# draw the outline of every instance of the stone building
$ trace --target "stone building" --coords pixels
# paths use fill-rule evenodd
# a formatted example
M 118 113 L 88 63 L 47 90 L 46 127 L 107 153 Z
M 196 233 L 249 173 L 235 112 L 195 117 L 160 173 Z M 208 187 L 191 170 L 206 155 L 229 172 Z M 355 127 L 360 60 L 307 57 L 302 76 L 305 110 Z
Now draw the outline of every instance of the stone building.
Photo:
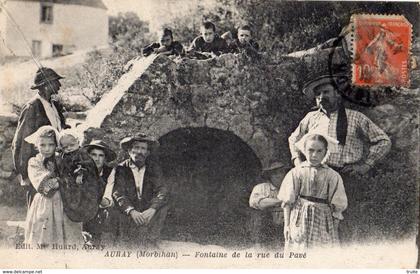
M 0 58 L 10 56 L 30 56 L 29 47 L 36 57 L 47 57 L 58 56 L 80 50 L 106 46 L 108 42 L 108 20 L 107 9 L 101 0 L 10 0 L 4 2 L 0 8 L 0 34 L 2 41 L 0 44 Z M 25 41 L 17 28 L 16 23 L 26 38 L 27 42 Z

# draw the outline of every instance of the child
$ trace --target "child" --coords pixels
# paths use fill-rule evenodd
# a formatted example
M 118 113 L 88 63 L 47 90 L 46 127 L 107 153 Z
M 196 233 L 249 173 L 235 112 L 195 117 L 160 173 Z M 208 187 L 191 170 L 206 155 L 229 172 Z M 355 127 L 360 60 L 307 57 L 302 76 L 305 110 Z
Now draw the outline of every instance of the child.
M 285 218 L 284 235 L 286 243 L 286 249 L 301 251 L 311 247 L 328 246 L 333 246 L 338 243 L 338 226 L 339 220 L 343 219 L 342 212 L 347 208 L 347 200 L 342 179 L 340 175 L 324 163 L 327 157 L 327 151 L 329 143 L 325 137 L 319 134 L 309 134 L 305 136 L 304 147 L 304 153 L 307 160 L 300 165 L 294 168 L 288 173 L 283 181 L 277 198 L 281 200 Z
M 195 38 L 192 43 L 188 51 L 189 54 L 196 57 L 200 59 L 205 59 L 209 58 L 213 55 L 219 55 L 228 51 L 228 47 L 226 41 L 218 36 L 217 37 L 216 31 L 216 27 L 212 22 L 204 22 L 200 29 L 201 35 Z
M 167 28 L 164 28 L 161 33 L 160 36 L 160 43 L 155 42 L 145 47 L 142 52 L 144 57 L 151 55 L 152 53 L 168 55 L 183 56 L 185 53 L 182 44 L 177 41 L 173 41 L 173 35 L 171 30 Z
M 242 52 L 250 56 L 257 56 L 258 54 L 259 48 L 259 44 L 252 39 L 252 34 L 251 29 L 248 25 L 244 25 L 244 26 L 239 27 L 237 33 L 237 39 L 236 44 L 237 48 L 236 52 Z
M 272 247 L 276 247 L 284 243 L 280 232 L 283 230 L 283 211 L 281 207 L 281 201 L 277 199 L 278 192 L 281 184 L 286 174 L 289 169 L 287 165 L 277 161 L 272 163 L 267 168 L 263 169 L 261 176 L 261 181 L 259 184 L 255 185 L 249 199 L 249 206 L 257 210 L 251 212 L 251 220 L 252 230 L 251 234 L 257 249 L 262 244 Z
M 54 128 L 50 126 L 42 126 L 35 133 L 24 139 L 29 143 L 34 144 L 39 152 L 35 157 L 30 158 L 28 165 L 28 176 L 31 183 L 37 192 L 29 209 L 27 214 L 25 232 L 25 243 L 35 246 L 38 244 L 52 245 L 50 244 L 68 244 L 79 243 L 78 239 L 70 237 L 70 235 L 80 235 L 81 240 L 81 229 L 73 226 L 70 221 L 64 213 L 61 195 L 59 191 L 60 180 L 58 176 L 55 158 L 55 150 L 57 146 L 57 134 Z
M 94 162 L 90 157 L 87 152 L 81 149 L 76 134 L 69 130 L 63 130 L 59 141 L 62 151 L 57 161 L 58 171 L 63 182 L 60 186 L 60 191 L 63 199 L 64 211 L 71 220 L 75 222 L 86 222 L 93 218 L 98 213 L 100 178 Z

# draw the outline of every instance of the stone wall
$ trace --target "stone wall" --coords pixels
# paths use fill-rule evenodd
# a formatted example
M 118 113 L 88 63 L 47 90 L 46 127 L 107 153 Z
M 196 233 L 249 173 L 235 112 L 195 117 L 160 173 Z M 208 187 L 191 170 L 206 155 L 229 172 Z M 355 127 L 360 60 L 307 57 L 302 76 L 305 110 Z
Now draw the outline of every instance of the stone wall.
M 207 127 L 229 131 L 238 136 L 253 149 L 263 164 L 267 164 L 272 159 L 286 156 L 289 150 L 282 145 L 293 128 L 308 108 L 308 104 L 303 98 L 300 92 L 297 77 L 301 64 L 292 59 L 282 64 L 276 64 L 256 63 L 241 56 L 227 54 L 215 59 L 202 61 L 194 60 L 183 60 L 177 63 L 165 56 L 158 57 L 145 73 L 138 78 L 125 93 L 110 115 L 105 118 L 100 129 L 87 130 L 87 140 L 97 136 L 103 136 L 113 147 L 117 149 L 117 141 L 129 134 L 134 134 L 141 131 L 157 139 L 173 130 L 183 127 Z M 297 103 L 302 106 L 301 110 L 293 112 L 289 109 L 291 103 Z
M 251 211 L 248 205 L 248 199 L 262 166 L 266 166 L 271 160 L 280 159 L 287 162 L 290 157 L 286 143 L 289 135 L 308 108 L 300 92 L 296 75 L 300 74 L 301 65 L 298 60 L 289 58 L 286 62 L 277 64 L 251 60 L 243 56 L 229 54 L 210 60 L 173 60 L 165 56 L 159 56 L 150 65 L 126 90 L 121 90 L 122 96 L 109 115 L 104 115 L 100 128 L 89 128 L 85 134 L 85 142 L 89 141 L 93 138 L 102 138 L 116 150 L 119 150 L 118 143 L 123 137 L 142 132 L 162 142 L 159 157 L 164 168 L 164 175 L 171 190 L 172 200 L 166 228 L 163 232 L 167 238 L 175 240 L 190 240 L 198 242 L 226 245 L 245 244 L 251 240 L 249 225 Z M 297 102 L 302 105 L 302 110 L 291 112 L 290 105 Z M 137 69 L 145 59 L 133 60 L 133 69 Z M 88 115 L 101 115 L 102 111 L 96 111 L 94 107 Z M 111 91 L 117 99 L 119 84 Z M 125 156 L 120 152 L 120 160 Z M 102 117 L 95 118 L 102 121 Z
M 119 150 L 118 143 L 123 137 L 141 132 L 163 141 L 176 138 L 171 134 L 182 128 L 213 129 L 215 138 L 231 134 L 237 138 L 225 137 L 237 143 L 236 148 L 247 152 L 241 155 L 247 159 L 247 165 L 241 166 L 239 158 L 232 167 L 260 169 L 274 159 L 289 162 L 290 157 L 287 138 L 313 104 L 301 92 L 303 83 L 316 75 L 328 73 L 328 52 L 323 51 L 312 56 L 305 55 L 300 58 L 285 58 L 274 62 L 263 56 L 260 60 L 250 60 L 246 56 L 229 54 L 210 60 L 179 60 L 161 56 L 154 58 L 132 60 L 132 67 L 116 86 L 87 114 L 87 122 L 80 126 L 86 143 L 93 139 L 104 139 L 114 150 L 119 151 L 119 161 L 126 156 Z M 419 70 L 412 71 L 413 89 L 377 89 L 381 95 L 376 106 L 367 108 L 348 104 L 363 112 L 389 134 L 393 143 L 392 152 L 376 168 L 371 190 L 372 201 L 368 201 L 370 210 L 357 225 L 369 224 L 374 233 L 391 237 L 400 237 L 414 231 L 418 205 L 416 176 L 418 176 L 417 164 L 418 158 L 418 141 Z M 224 201 L 219 210 L 225 212 L 232 202 L 231 193 L 241 193 L 241 207 L 246 209 L 246 198 L 256 178 L 255 172 L 245 173 L 231 173 L 227 183 L 236 186 L 220 197 Z M 0 133 L 6 136 L 6 148 L 10 152 L 10 145 L 17 122 L 17 116 L 0 117 Z M 15 193 L 18 185 L 15 180 L 8 188 L 12 186 L 10 193 Z M 237 212 L 231 212 L 231 223 L 237 222 Z M 1 156 L 10 164 L 11 160 L 10 153 Z M 198 174 L 202 181 L 207 174 Z M 254 166 L 249 164 L 250 159 L 256 162 Z M 231 153 L 228 159 L 235 160 Z M 244 235 L 233 230 L 233 234 Z M 202 131 L 196 136 L 204 136 Z M 249 149 L 243 149 L 244 143 Z M 175 198 L 179 193 L 175 191 Z
M 329 51 L 320 51 L 315 55 L 298 58 L 285 58 L 274 63 L 264 56 L 258 60 L 251 60 L 244 56 L 228 54 L 209 60 L 174 60 L 164 56 L 157 57 L 143 73 L 125 90 L 120 90 L 122 96 L 108 116 L 104 115 L 102 124 L 96 128 L 90 128 L 85 131 L 85 142 L 89 141 L 93 138 L 104 138 L 114 149 L 119 150 L 117 142 L 125 136 L 142 132 L 158 139 L 181 128 L 211 128 L 225 131 L 237 136 L 252 149 L 260 162 L 257 166 L 264 166 L 274 159 L 289 162 L 290 157 L 287 138 L 314 103 L 309 101 L 301 92 L 303 83 L 317 75 L 328 73 L 328 63 Z M 389 134 L 393 142 L 391 154 L 378 165 L 369 181 L 371 200 L 360 206 L 369 208 L 356 226 L 365 227 L 371 235 L 379 237 L 399 237 L 415 231 L 418 202 L 415 195 L 417 188 L 415 177 L 418 173 L 416 166 L 418 154 L 418 118 L 419 88 L 416 86 L 411 89 L 378 89 L 374 91 L 377 96 L 376 107 L 363 107 L 348 103 L 352 107 L 362 111 Z M 233 193 L 241 190 L 241 183 L 236 182 Z M 413 72 L 413 79 L 418 79 L 419 70 Z M 174 196 L 178 198 L 181 187 L 175 190 Z M 339 67 L 340 58 L 332 62 Z M 94 107 L 92 112 L 101 115 Z M 120 152 L 119 160 L 124 157 Z M 133 62 L 142 62 L 141 58 Z M 247 207 L 245 201 L 241 207 Z M 194 192 L 187 194 L 193 196 Z M 402 216 L 401 211 L 407 215 Z
M 19 186 L 19 182 L 13 167 L 11 145 L 14 134 L 16 129 L 18 117 L 13 114 L 1 114 L 0 117 L 0 198 L 1 204 L 6 205 L 23 205 L 25 200 L 24 196 L 23 191 Z

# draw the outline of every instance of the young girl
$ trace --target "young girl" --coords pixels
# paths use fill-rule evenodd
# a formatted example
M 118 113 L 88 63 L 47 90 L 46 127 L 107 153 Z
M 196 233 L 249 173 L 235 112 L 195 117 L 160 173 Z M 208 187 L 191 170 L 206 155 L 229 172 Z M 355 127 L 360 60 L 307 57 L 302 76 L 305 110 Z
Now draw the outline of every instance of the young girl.
M 81 234 L 81 229 L 76 232 L 74 226 L 64 213 L 62 201 L 59 189 L 60 180 L 57 173 L 55 157 L 55 152 L 57 145 L 57 134 L 54 128 L 50 126 L 43 126 L 30 136 L 24 140 L 30 143 L 34 144 L 39 152 L 36 156 L 31 158 L 28 163 L 28 176 L 32 184 L 37 192 L 27 214 L 25 232 L 25 243 L 30 244 L 34 249 L 39 244 L 59 244 L 57 245 L 80 243 L 79 239 L 75 239 L 73 235 Z
M 305 138 L 303 151 L 307 160 L 300 165 L 292 169 L 286 176 L 283 181 L 277 198 L 281 200 L 285 218 L 284 233 L 286 244 L 286 249 L 302 251 L 312 247 L 329 246 L 333 246 L 338 243 L 338 224 L 339 220 L 343 219 L 342 212 L 347 208 L 347 200 L 342 179 L 339 174 L 325 164 L 328 147 L 328 142 L 326 138 L 319 134 L 313 134 L 303 137 Z

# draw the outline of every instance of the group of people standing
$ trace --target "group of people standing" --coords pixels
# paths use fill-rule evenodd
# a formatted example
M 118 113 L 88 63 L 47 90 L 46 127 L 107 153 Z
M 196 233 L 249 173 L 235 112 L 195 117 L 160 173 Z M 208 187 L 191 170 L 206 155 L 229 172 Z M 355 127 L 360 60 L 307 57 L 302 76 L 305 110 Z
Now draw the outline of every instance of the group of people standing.
M 20 116 L 12 148 L 15 168 L 20 175 L 22 184 L 27 190 L 28 211 L 25 232 L 25 242 L 30 244 L 51 243 L 71 244 L 84 242 L 89 245 L 96 245 L 104 241 L 103 236 L 109 232 L 111 244 L 156 247 L 168 209 L 169 189 L 162 180 L 162 172 L 157 162 L 149 157 L 151 148 L 158 143 L 142 134 L 126 137 L 120 141 L 120 147 L 129 157 L 113 168 L 106 164 L 116 159 L 116 154 L 102 140 L 94 140 L 80 148 L 78 136 L 67 126 L 59 103 L 53 99 L 61 87 L 60 81 L 63 77 L 50 68 L 41 68 L 37 71 L 32 89 L 37 90 L 35 97 L 25 105 Z M 256 212 L 253 227 L 256 242 L 264 232 L 260 225 L 272 224 L 270 230 L 279 238 L 282 233 L 287 249 L 305 249 L 318 246 L 332 246 L 341 241 L 353 241 L 355 232 L 350 224 L 358 217 L 358 203 L 366 198 L 362 189 L 366 183 L 359 177 L 369 172 L 389 151 L 391 146 L 390 138 L 376 125 L 362 113 L 345 107 L 341 98 L 338 75 L 326 75 L 314 79 L 305 85 L 303 92 L 316 101 L 317 109 L 308 113 L 289 137 L 289 146 L 292 157 L 291 164 L 275 161 L 263 171 L 263 181 L 255 186 L 250 196 L 249 204 Z M 143 54 L 160 53 L 177 54 L 183 52 L 182 46 L 172 40 L 172 32 L 165 30 L 159 43 L 153 44 L 144 49 Z M 202 36 L 195 39 L 192 46 L 203 52 L 217 53 L 216 44 L 225 42 L 215 40 L 213 23 L 203 23 Z M 248 31 L 245 27 L 237 31 L 240 36 Z
M 327 246 L 334 246 L 340 243 L 349 243 L 357 240 L 358 233 L 352 224 L 360 217 L 359 207 L 361 202 L 367 201 L 366 186 L 370 183 L 367 175 L 377 162 L 385 157 L 391 147 L 391 142 L 386 133 L 360 112 L 345 107 L 341 96 L 338 78 L 343 75 L 325 75 L 308 82 L 302 91 L 310 98 L 315 99 L 317 106 L 317 110 L 309 112 L 303 119 L 289 138 L 289 146 L 292 157 L 291 162 L 294 166 L 290 171 L 290 164 L 275 162 L 264 170 L 263 175 L 264 181 L 254 187 L 249 202 L 250 206 L 257 210 L 255 225 L 257 238 L 264 234 L 264 224 L 261 220 L 271 224 L 273 228 L 283 226 L 283 239 L 287 249 L 300 250 L 314 247 Z M 262 217 L 272 215 L 272 220 Z M 281 239 L 281 235 L 277 234 L 274 238 Z
M 160 167 L 148 157 L 151 147 L 155 146 L 157 142 L 144 135 L 130 136 L 121 140 L 120 146 L 130 156 L 113 169 L 106 163 L 115 160 L 116 154 L 102 140 L 94 140 L 81 148 L 78 134 L 67 126 L 60 105 L 54 98 L 61 86 L 60 81 L 63 77 L 50 68 L 40 68 L 36 74 L 32 89 L 37 90 L 36 95 L 24 107 L 21 113 L 12 146 L 15 169 L 21 177 L 21 185 L 26 188 L 28 209 L 25 228 L 25 243 L 30 245 L 47 244 L 70 245 L 78 244 L 97 245 L 101 243 L 103 234 L 110 233 L 107 243 L 134 246 L 155 246 L 167 213 L 168 188 L 162 183 Z

